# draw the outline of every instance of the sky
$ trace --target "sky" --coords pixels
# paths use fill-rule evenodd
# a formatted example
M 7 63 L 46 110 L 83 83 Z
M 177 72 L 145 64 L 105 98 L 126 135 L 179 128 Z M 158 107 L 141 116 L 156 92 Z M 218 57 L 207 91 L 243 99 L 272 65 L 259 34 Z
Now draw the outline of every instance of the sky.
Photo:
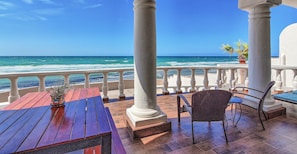
M 134 52 L 134 23 L 133 0 L 0 0 L 0 56 L 133 56 Z M 220 49 L 223 44 L 235 45 L 236 40 L 248 41 L 248 12 L 238 9 L 238 0 L 156 0 L 156 12 L 157 56 L 228 56 L 228 54 Z M 278 56 L 279 48 L 279 36 L 281 32 L 286 26 L 297 22 L 297 9 L 282 5 L 271 8 L 271 56 Z

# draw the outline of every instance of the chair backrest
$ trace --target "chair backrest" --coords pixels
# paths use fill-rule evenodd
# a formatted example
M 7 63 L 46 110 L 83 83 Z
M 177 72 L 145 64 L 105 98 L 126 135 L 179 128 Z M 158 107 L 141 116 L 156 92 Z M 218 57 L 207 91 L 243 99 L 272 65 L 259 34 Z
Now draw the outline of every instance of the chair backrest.
M 273 86 L 275 83 L 275 81 L 270 81 L 266 86 L 264 91 L 263 91 L 262 95 L 260 99 L 259 106 L 259 110 L 263 110 L 263 106 L 265 98 L 267 95 L 269 91 L 270 93 L 270 90 Z
M 232 94 L 231 92 L 223 90 L 204 90 L 206 91 L 201 91 L 197 92 L 192 95 L 192 121 L 220 121 L 224 119 L 225 117 L 225 109 L 226 109 Z

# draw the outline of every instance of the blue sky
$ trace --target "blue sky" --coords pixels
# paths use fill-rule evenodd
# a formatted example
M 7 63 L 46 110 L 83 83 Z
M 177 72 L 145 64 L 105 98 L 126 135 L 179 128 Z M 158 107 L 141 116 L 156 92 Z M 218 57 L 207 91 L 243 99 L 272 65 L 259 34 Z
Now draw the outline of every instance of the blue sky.
M 133 9 L 133 0 L 0 0 L 0 56 L 127 56 L 133 55 L 133 18 L 134 14 Z M 233 45 L 239 39 L 244 41 L 248 41 L 248 13 L 238 9 L 238 0 L 156 0 L 157 48 L 157 56 L 199 56 L 203 55 L 216 56 L 223 56 L 228 54 L 219 49 L 223 43 L 228 43 Z M 290 24 L 297 22 L 297 9 L 292 8 L 285 6 L 279 6 L 271 9 L 271 34 L 272 56 L 278 56 L 278 44 L 279 35 L 284 28 Z

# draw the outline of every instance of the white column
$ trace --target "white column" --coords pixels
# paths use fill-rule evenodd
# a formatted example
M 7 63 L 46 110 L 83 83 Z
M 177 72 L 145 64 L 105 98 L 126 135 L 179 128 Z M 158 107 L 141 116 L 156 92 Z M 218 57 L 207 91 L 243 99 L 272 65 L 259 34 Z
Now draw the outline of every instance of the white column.
M 156 5 L 155 0 L 134 0 L 134 75 L 134 91 L 135 95 L 134 100 L 134 105 L 126 110 L 126 114 L 132 123 L 135 127 L 148 125 L 157 123 L 162 122 L 166 122 L 167 116 L 162 112 L 157 104 L 156 99 L 156 30 L 155 15 Z
M 271 66 L 270 31 L 270 8 L 274 5 L 279 5 L 281 2 L 281 0 L 255 0 L 251 1 L 243 0 L 239 0 L 239 6 L 240 8 L 249 12 L 249 56 L 248 69 L 249 81 L 248 86 L 252 88 L 264 90 L 265 86 L 271 81 Z M 263 109 L 266 111 L 275 109 L 280 107 L 275 105 L 273 100 L 270 94 L 268 94 L 265 101 Z M 252 95 L 256 95 L 258 94 L 250 91 L 248 92 Z

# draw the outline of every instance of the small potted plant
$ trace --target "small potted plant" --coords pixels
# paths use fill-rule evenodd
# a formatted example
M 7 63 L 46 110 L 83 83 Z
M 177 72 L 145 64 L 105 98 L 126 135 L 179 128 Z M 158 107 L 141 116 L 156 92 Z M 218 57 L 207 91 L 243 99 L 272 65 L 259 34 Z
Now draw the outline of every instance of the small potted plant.
M 61 107 L 65 106 L 64 103 L 65 103 L 64 100 L 64 96 L 65 94 L 68 90 L 68 86 L 67 84 L 63 84 L 65 85 L 53 87 L 49 90 L 52 102 L 51 105 L 53 107 Z
M 248 45 L 247 43 L 240 40 L 237 42 L 236 43 L 236 49 L 234 49 L 231 45 L 227 44 L 223 44 L 221 48 L 223 50 L 226 52 L 230 53 L 231 54 L 237 53 L 238 57 L 239 63 L 241 63 L 245 64 L 248 59 Z

